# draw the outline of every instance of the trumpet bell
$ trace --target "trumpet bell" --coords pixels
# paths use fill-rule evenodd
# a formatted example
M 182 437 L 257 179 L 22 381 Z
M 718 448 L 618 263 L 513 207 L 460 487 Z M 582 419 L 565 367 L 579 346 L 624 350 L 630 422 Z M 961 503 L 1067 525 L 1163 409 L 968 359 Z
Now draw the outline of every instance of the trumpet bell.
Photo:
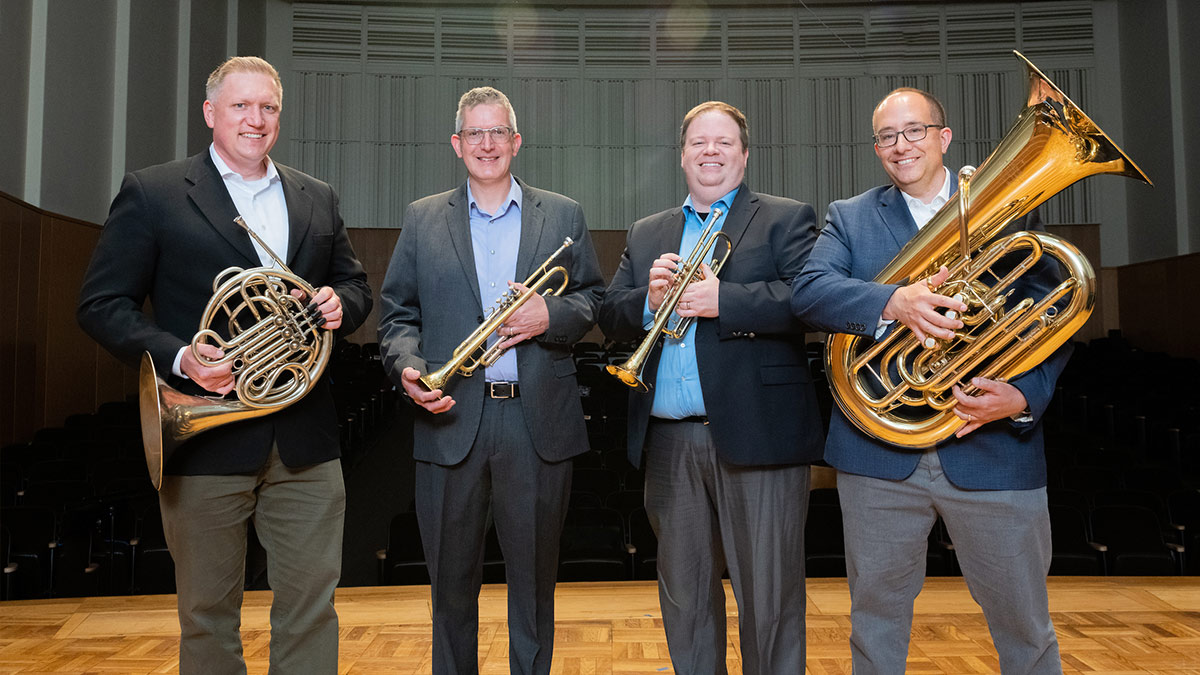
M 605 369 L 607 373 L 616 377 L 625 384 L 641 392 L 648 392 L 648 387 L 640 377 L 640 365 L 634 367 L 630 367 L 631 361 L 627 361 L 622 365 L 610 364 Z

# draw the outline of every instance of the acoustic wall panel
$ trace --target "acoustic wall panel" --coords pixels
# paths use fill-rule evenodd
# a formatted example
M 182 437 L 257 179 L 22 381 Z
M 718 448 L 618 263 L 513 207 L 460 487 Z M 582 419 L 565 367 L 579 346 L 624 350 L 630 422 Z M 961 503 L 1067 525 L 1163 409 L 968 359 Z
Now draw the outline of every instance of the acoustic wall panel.
M 449 144 L 457 99 L 468 88 L 488 83 L 505 91 L 514 103 L 524 144 L 514 164 L 514 173 L 536 185 L 566 194 L 582 203 L 592 228 L 624 228 L 641 216 L 680 203 L 685 193 L 679 165 L 678 130 L 682 115 L 697 103 L 717 97 L 745 110 L 752 134 L 748 179 L 753 188 L 811 202 L 822 214 L 828 203 L 887 181 L 872 150 L 870 118 L 876 101 L 896 86 L 911 86 L 933 91 L 944 101 L 954 135 L 947 164 L 981 163 L 1010 126 L 1025 100 L 1025 79 L 1010 51 L 1022 48 L 1086 111 L 1093 102 L 1094 57 L 1092 4 L 1083 0 L 798 8 L 760 7 L 628 7 L 618 10 L 577 5 L 556 9 L 518 5 L 440 7 L 432 4 L 324 4 L 294 1 L 293 51 L 286 98 L 299 167 L 333 182 L 343 196 L 343 211 L 350 227 L 399 227 L 407 202 L 454 187 L 466 177 Z M 1087 181 L 1052 200 L 1042 211 L 1050 222 L 1097 222 L 1098 195 Z

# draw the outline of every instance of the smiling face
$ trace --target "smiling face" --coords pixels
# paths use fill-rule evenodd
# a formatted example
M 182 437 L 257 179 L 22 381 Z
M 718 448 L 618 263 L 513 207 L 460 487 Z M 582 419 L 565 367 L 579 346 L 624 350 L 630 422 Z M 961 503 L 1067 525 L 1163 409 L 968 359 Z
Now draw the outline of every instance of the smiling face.
M 924 96 L 913 92 L 899 92 L 886 97 L 876 109 L 872 121 L 874 135 L 887 131 L 899 133 L 895 145 L 883 148 L 875 144 L 875 152 L 893 183 L 904 192 L 928 204 L 941 189 L 944 180 L 943 157 L 951 141 L 952 133 L 948 127 L 929 127 L 924 139 L 912 143 L 901 132 L 907 128 L 937 123 L 929 102 Z
M 516 156 L 521 144 L 521 134 L 513 134 L 509 140 L 497 142 L 490 133 L 483 133 L 481 143 L 473 145 L 456 133 L 451 138 L 452 145 L 458 157 L 463 159 L 474 190 L 489 186 L 509 185 L 510 179 L 510 167 L 512 159 Z M 462 111 L 462 128 L 490 129 L 496 127 L 509 127 L 511 123 L 504 105 L 490 103 L 477 105 Z
M 742 182 L 748 159 L 748 149 L 742 145 L 740 129 L 735 120 L 723 112 L 714 110 L 700 114 L 692 120 L 686 131 L 681 154 L 681 164 L 689 191 L 698 210 L 702 210 L 735 188 Z
M 215 100 L 206 100 L 203 109 L 205 121 L 213 131 L 213 140 L 216 151 L 229 167 L 247 179 L 257 179 L 265 175 L 266 169 L 265 159 L 278 138 L 281 94 L 272 78 L 262 73 L 246 72 L 234 72 L 226 76 L 216 92 Z

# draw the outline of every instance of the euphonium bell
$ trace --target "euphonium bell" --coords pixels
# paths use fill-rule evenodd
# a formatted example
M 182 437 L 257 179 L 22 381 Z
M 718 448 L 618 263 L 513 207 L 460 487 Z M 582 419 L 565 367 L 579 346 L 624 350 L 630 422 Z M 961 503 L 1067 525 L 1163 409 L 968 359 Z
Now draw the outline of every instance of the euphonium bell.
M 290 270 L 239 216 L 234 221 L 259 243 L 280 268 L 228 268 L 214 278 L 214 294 L 207 305 L 190 347 L 195 358 L 208 367 L 231 362 L 237 399 L 187 395 L 169 386 L 157 375 L 150 353 L 143 354 L 139 376 L 139 406 L 145 458 L 154 488 L 161 489 L 163 469 L 175 449 L 187 439 L 221 425 L 270 414 L 299 401 L 312 389 L 328 364 L 333 342 L 333 333 L 323 328 L 317 310 L 307 305 L 317 290 Z M 218 359 L 209 359 L 200 354 L 196 346 L 203 343 L 217 345 L 225 354 Z M 302 301 L 291 294 L 291 289 L 299 289 L 305 297 Z M 224 325 L 225 339 L 213 328 Z
M 1026 67 L 1030 86 L 1026 106 L 996 149 L 977 170 L 960 175 L 960 190 L 874 279 L 877 283 L 902 284 L 932 276 L 945 264 L 950 276 L 935 292 L 961 299 L 969 308 L 959 319 L 965 324 L 954 340 L 936 341 L 930 349 L 918 344 L 912 332 L 900 323 L 879 343 L 848 334 L 831 334 L 826 343 L 826 368 L 835 400 L 844 413 L 860 430 L 894 445 L 914 448 L 929 447 L 951 436 L 963 423 L 953 412 L 956 402 L 950 390 L 958 383 L 966 394 L 978 393 L 968 382 L 974 376 L 1007 381 L 1043 362 L 1087 321 L 1094 303 L 1095 277 L 1090 264 L 1074 246 L 1055 236 L 1039 232 L 1021 232 L 993 242 L 1002 229 L 1076 181 L 1097 174 L 1114 174 L 1151 182 L 1093 121 L 1027 59 L 1014 52 Z M 1044 298 L 1024 298 L 1006 310 L 1011 285 L 1046 253 L 1059 261 L 1067 271 L 1067 279 Z M 992 272 L 991 264 L 1016 251 L 1025 251 L 1025 258 L 1004 276 Z

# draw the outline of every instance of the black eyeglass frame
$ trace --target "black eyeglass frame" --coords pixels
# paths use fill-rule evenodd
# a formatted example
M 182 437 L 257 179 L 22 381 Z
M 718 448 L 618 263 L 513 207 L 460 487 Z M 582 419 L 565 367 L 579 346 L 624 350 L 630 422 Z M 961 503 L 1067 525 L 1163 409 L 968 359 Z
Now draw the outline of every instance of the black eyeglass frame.
M 886 132 L 893 133 L 897 136 L 893 139 L 892 143 L 885 145 L 880 142 L 880 134 L 873 135 L 872 138 L 875 145 L 881 148 L 893 147 L 898 141 L 901 134 L 908 142 L 913 143 L 923 140 L 927 137 L 929 128 L 946 128 L 945 124 L 924 124 L 922 125 L 914 125 L 896 132 Z M 917 138 L 912 138 L 907 134 L 911 130 L 917 130 L 918 128 L 922 134 Z

